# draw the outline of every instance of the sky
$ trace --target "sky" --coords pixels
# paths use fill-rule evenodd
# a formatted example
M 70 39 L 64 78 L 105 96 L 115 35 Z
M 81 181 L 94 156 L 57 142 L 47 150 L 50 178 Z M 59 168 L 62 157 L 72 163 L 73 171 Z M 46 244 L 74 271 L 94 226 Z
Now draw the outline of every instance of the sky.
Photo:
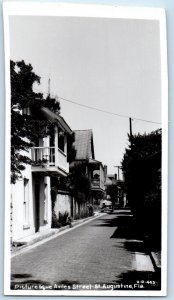
M 125 150 L 128 145 L 129 117 L 133 118 L 132 127 L 133 134 L 149 132 L 158 129 L 161 125 L 135 120 L 134 118 L 143 119 L 161 123 L 161 98 L 160 49 L 159 26 L 158 21 L 144 20 L 74 17 L 10 16 L 10 51 L 11 59 L 15 61 L 23 60 L 32 65 L 35 73 L 41 77 L 41 84 L 33 87 L 37 91 L 48 93 L 48 82 L 50 77 L 50 91 L 52 96 L 56 96 L 114 113 L 129 116 L 125 118 L 78 106 L 60 99 L 61 114 L 72 129 L 93 129 L 95 158 L 108 166 L 108 173 L 117 173 L 116 166 L 121 164 Z

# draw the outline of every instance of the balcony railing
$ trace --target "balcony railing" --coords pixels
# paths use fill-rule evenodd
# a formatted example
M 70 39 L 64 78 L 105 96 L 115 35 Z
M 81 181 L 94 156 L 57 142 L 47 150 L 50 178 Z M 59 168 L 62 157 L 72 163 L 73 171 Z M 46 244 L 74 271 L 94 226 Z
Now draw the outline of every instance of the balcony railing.
M 31 158 L 33 162 L 33 166 L 52 167 L 58 167 L 62 169 L 66 172 L 69 172 L 69 165 L 67 162 L 67 156 L 62 150 L 58 149 L 55 152 L 55 147 L 33 147 L 31 150 Z
M 92 179 L 91 182 L 91 186 L 95 188 L 101 187 L 100 186 L 100 180 L 98 179 Z
M 55 166 L 55 148 L 53 147 L 33 147 L 31 150 L 31 157 L 34 164 L 35 165 L 43 165 L 45 164 L 49 166 Z
M 99 189 L 105 190 L 104 182 L 100 179 L 92 179 L 91 182 L 91 188 L 96 189 L 101 188 Z

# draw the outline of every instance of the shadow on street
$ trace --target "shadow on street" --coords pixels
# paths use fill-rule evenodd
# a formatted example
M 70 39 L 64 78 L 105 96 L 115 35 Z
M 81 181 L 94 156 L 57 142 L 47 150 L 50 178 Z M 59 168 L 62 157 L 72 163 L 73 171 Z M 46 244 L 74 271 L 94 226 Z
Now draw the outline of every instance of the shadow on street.
M 106 226 L 115 228 L 114 233 L 109 237 L 112 239 L 118 239 L 118 241 L 123 238 L 123 247 L 119 242 L 114 246 L 116 249 L 124 247 L 128 252 L 133 254 L 138 253 L 148 255 L 150 254 L 149 247 L 144 241 L 143 234 L 139 228 L 137 228 L 136 224 L 133 217 L 130 213 L 130 211 L 118 211 L 113 213 L 112 212 L 112 217 L 109 217 L 109 213 L 107 218 L 100 218 L 98 224 L 92 225 L 90 226 Z M 113 284 L 133 285 L 134 289 L 140 290 L 138 289 L 147 290 L 161 290 L 161 268 L 156 268 L 155 272 L 131 270 L 120 274 L 119 277 Z
M 112 239 L 112 247 L 114 247 L 115 257 L 121 253 L 124 248 L 123 255 L 124 256 L 128 255 L 131 259 L 136 254 L 144 255 L 149 255 L 149 251 L 147 246 L 143 239 L 143 235 L 139 229 L 136 225 L 133 217 L 130 211 L 126 210 L 120 210 L 104 216 L 98 219 L 94 222 L 87 225 L 91 228 L 92 227 L 110 227 L 111 229 L 107 239 Z M 135 290 L 161 290 L 160 282 L 161 284 L 161 273 L 160 268 L 155 272 L 140 270 L 135 270 L 131 267 L 131 261 L 130 259 L 130 265 L 127 265 L 128 267 L 124 269 L 120 263 L 120 271 L 116 276 L 115 270 L 111 280 L 110 284 L 117 285 L 130 285 L 130 287 L 126 290 L 131 290 L 131 286 Z M 69 286 L 71 290 L 74 284 L 79 284 L 81 282 L 68 280 L 67 276 L 64 276 L 65 280 L 57 282 L 49 283 L 51 282 L 45 282 L 34 277 L 26 272 L 22 274 L 12 274 L 11 289 L 20 289 L 19 285 L 33 285 L 38 286 L 38 289 L 49 289 L 49 285 L 53 284 L 55 290 L 62 290 L 66 289 L 65 286 Z M 122 287 L 118 289 L 123 290 L 126 288 Z M 28 288 L 24 286 L 23 290 Z M 123 264 L 126 262 L 123 260 Z M 78 256 L 77 259 L 78 262 Z
M 106 227 L 104 226 L 112 227 L 116 227 L 114 232 L 113 233 L 110 238 L 129 239 L 134 239 L 141 240 L 143 237 L 141 232 L 137 227 L 135 224 L 133 217 L 130 212 L 131 211 L 124 211 L 120 210 L 122 211 L 117 211 L 111 214 L 109 214 L 107 215 L 112 217 L 108 218 L 101 218 L 97 221 L 100 221 L 96 224 L 92 224 L 91 226 L 101 226 Z

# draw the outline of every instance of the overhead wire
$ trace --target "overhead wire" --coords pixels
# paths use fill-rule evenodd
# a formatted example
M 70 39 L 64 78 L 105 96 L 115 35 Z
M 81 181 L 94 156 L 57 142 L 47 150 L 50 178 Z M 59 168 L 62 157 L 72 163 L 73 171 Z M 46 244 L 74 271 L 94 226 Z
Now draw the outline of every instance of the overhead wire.
M 129 117 L 131 116 L 126 115 L 113 112 L 102 109 L 95 107 L 80 103 L 63 97 L 57 96 L 59 100 L 60 99 L 67 102 L 80 106 L 86 108 L 97 111 L 112 115 L 114 115 L 118 117 L 127 118 L 131 118 Z M 131 117 L 134 121 L 135 120 L 149 123 L 158 124 L 159 124 L 160 126 L 161 122 L 154 121 L 145 119 L 143 119 L 135 117 Z M 36 90 L 40 92 L 39 90 L 35 89 Z M 47 92 L 43 93 L 44 94 Z
M 117 113 L 112 112 L 98 108 L 90 106 L 76 102 L 65 98 L 61 97 L 58 96 L 58 99 L 64 100 L 64 101 L 72 103 L 77 105 L 83 107 L 105 113 L 112 115 L 113 115 L 124 118 L 130 118 L 130 116 Z M 134 120 L 135 120 L 151 123 L 158 124 L 162 124 L 159 122 L 153 121 L 139 118 L 133 117 L 131 118 Z

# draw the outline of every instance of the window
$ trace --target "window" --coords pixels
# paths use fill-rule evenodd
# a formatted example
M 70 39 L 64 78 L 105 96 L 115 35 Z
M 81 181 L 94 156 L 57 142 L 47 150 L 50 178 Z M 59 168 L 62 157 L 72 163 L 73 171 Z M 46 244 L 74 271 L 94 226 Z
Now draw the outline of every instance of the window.
M 65 135 L 64 131 L 62 131 L 59 127 L 58 134 L 58 148 L 64 152 L 65 148 Z

